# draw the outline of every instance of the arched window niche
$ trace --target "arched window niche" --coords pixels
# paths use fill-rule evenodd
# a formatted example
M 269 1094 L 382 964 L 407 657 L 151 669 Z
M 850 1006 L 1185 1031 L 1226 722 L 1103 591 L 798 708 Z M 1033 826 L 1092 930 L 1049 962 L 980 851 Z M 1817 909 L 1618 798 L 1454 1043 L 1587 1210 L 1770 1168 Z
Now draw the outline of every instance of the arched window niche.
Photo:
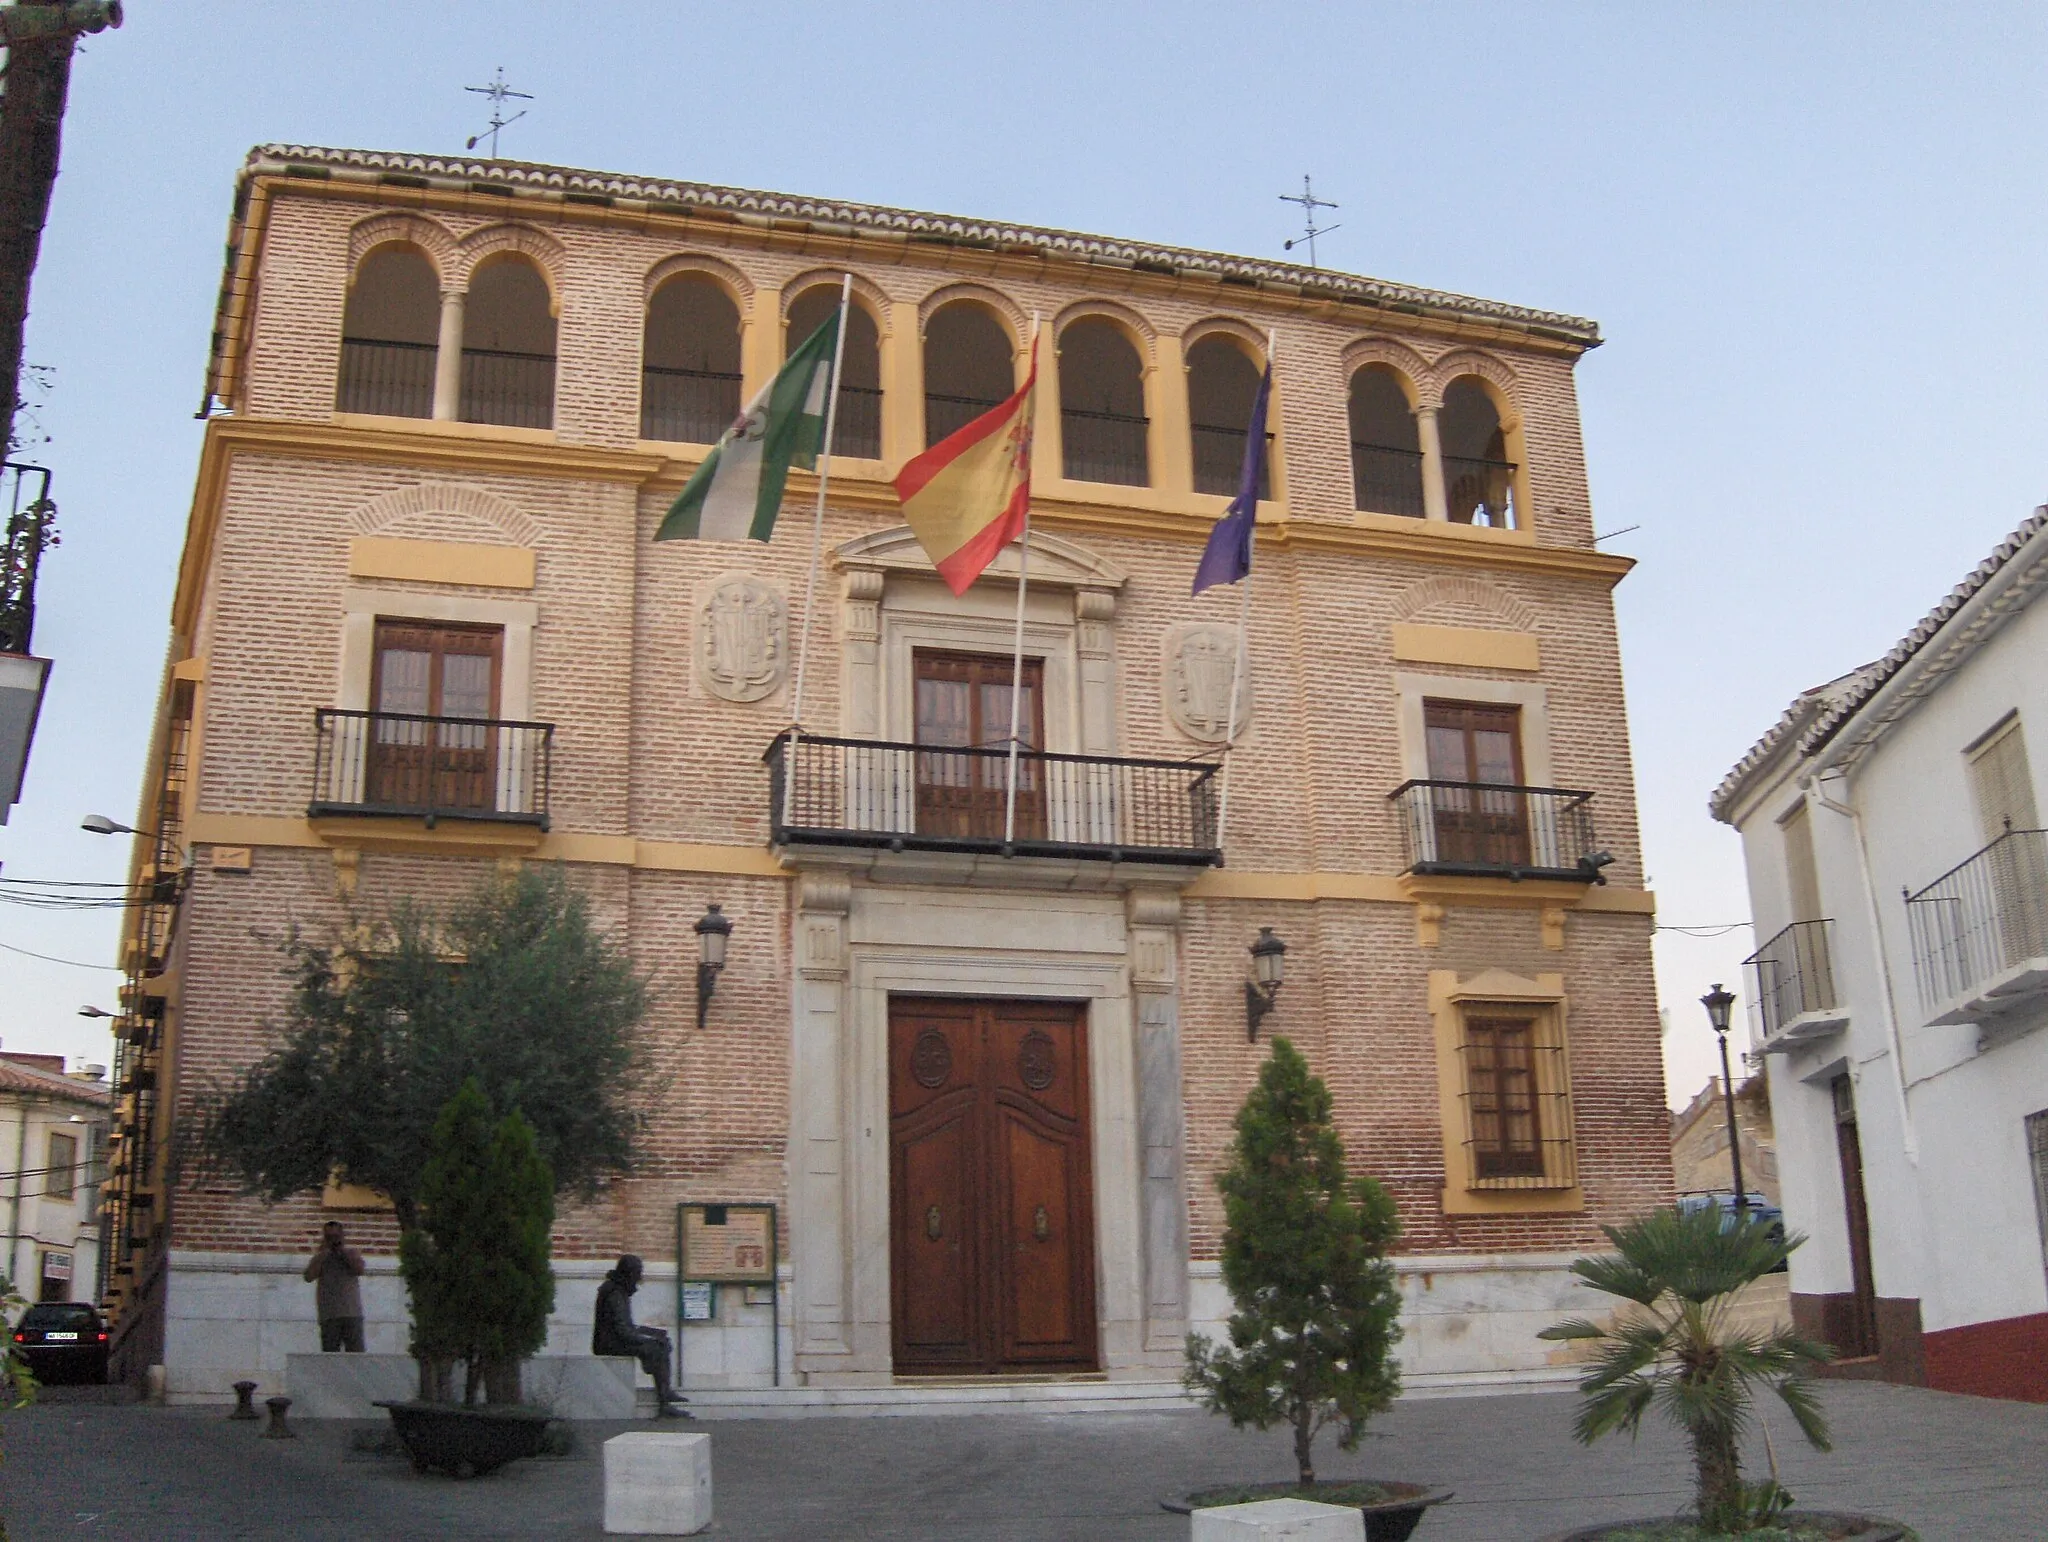
M 739 307 L 721 284 L 703 274 L 685 272 L 661 282 L 649 300 L 643 343 L 642 437 L 651 441 L 714 444 L 738 417 L 741 405 L 741 327 Z
M 1443 407 L 1439 415 L 1448 519 L 1452 522 L 1505 529 L 1518 526 L 1513 494 L 1517 466 L 1510 460 L 1499 406 L 1486 383 L 1477 376 L 1464 376 L 1452 381 L 1445 391 Z
M 1263 368 L 1240 341 L 1226 334 L 1212 333 L 1199 338 L 1187 349 L 1186 362 L 1194 491 L 1235 497 L 1241 476 L 1248 428 Z M 1258 498 L 1270 499 L 1272 432 L 1267 433 L 1268 454 L 1262 459 Z
M 337 382 L 336 409 L 341 412 L 416 418 L 432 417 L 440 309 L 439 280 L 431 261 L 418 247 L 395 243 L 377 247 L 364 258 L 349 290 L 344 310 L 340 369 Z
M 1105 318 L 1085 315 L 1069 323 L 1059 334 L 1058 350 L 1063 474 L 1070 480 L 1142 487 L 1149 484 L 1143 366 L 1138 350 L 1120 326 Z
M 461 421 L 538 428 L 553 427 L 557 331 L 547 281 L 532 261 L 519 253 L 502 252 L 486 257 L 471 276 L 464 313 L 460 397 Z
M 1385 364 L 1367 364 L 1352 374 L 1349 393 L 1349 420 L 1356 509 L 1363 511 L 1420 519 L 1426 517 L 1423 456 L 1409 396 L 1396 372 Z
M 924 343 L 925 422 L 926 446 L 936 445 L 953 432 L 1007 399 L 1016 389 L 1013 342 L 1004 326 L 988 308 L 971 300 L 955 300 L 940 307 L 926 322 Z
M 869 459 L 881 458 L 882 394 L 878 327 L 858 297 L 849 302 L 843 347 L 833 451 L 837 455 Z M 835 312 L 841 298 L 838 286 L 821 284 L 806 289 L 789 304 L 785 333 L 785 356 L 812 335 Z

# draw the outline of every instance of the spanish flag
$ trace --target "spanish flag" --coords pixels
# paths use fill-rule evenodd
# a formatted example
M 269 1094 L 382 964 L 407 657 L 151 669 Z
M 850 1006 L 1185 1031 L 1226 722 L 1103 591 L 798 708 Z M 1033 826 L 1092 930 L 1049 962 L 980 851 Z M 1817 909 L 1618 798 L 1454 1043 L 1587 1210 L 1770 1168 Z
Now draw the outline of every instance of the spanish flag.
M 1003 547 L 1023 534 L 1030 502 L 1030 468 L 1036 360 L 1034 336 L 1030 369 L 1022 386 L 1011 398 L 960 428 L 907 463 L 894 481 L 905 519 L 954 595 L 963 595 Z

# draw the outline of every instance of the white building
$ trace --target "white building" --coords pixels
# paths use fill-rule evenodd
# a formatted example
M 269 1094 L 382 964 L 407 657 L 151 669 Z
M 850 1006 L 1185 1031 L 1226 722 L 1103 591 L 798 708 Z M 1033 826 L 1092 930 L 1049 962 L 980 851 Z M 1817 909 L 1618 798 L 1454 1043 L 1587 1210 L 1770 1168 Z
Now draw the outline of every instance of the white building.
M 0 1205 L 5 1207 L 8 1247 L 0 1266 L 22 1296 L 32 1301 L 95 1300 L 99 1251 L 99 1189 L 108 1137 L 110 1094 L 100 1065 L 65 1074 L 63 1057 L 0 1052 Z
M 2048 604 L 2035 604 L 2048 580 L 2048 506 L 2028 520 L 1882 659 L 1804 694 L 1715 790 L 1710 810 L 1741 833 L 1758 937 L 1767 939 L 1750 961 L 1775 1122 L 1787 1224 L 1811 1239 L 1791 1259 L 1794 1319 L 1885 1378 L 1961 1392 L 2048 1401 L 2048 841 L 2039 812 L 2048 802 L 2034 767 L 2048 763 Z

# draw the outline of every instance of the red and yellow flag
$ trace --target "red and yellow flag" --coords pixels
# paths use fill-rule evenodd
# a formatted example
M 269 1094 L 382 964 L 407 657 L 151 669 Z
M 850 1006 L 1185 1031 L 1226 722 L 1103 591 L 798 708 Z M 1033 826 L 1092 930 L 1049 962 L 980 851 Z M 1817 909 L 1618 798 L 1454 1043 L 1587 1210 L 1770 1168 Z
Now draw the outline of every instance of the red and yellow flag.
M 1036 361 L 1034 336 L 1031 364 L 1024 384 L 1012 397 L 959 429 L 906 464 L 894 481 L 905 519 L 955 596 L 964 594 L 1002 548 L 1022 535 L 1030 502 L 1030 465 Z

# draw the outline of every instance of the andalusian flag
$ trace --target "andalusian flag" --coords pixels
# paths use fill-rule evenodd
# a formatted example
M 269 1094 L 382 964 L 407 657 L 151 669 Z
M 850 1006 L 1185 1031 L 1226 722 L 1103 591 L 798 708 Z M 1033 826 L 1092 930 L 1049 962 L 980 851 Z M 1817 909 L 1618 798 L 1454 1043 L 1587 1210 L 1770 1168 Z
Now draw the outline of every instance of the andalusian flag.
M 907 463 L 894 481 L 906 520 L 941 576 L 956 595 L 963 595 L 999 552 L 1023 532 L 1030 503 L 1030 464 L 1036 360 L 1034 337 L 1031 365 L 1023 386 L 1008 400 L 967 424 Z
M 839 316 L 837 311 L 794 351 L 775 378 L 748 404 L 681 491 L 655 535 L 656 540 L 770 540 L 791 464 L 814 470 L 823 440 Z

